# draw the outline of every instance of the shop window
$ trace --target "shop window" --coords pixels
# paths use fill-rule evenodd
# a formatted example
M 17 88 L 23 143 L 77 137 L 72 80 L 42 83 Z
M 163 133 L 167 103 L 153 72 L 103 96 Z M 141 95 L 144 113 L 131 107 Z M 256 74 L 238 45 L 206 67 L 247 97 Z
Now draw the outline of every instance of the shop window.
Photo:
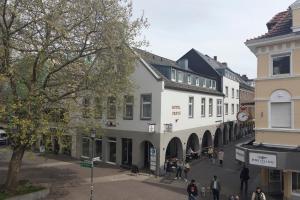
M 82 156 L 86 157 L 90 157 L 90 139 L 87 137 L 83 137 L 82 140 Z
M 103 159 L 102 154 L 102 139 L 95 139 L 95 152 L 94 157 L 99 157 L 101 161 Z
M 299 193 L 300 195 L 300 173 L 294 172 L 292 174 L 292 192 L 297 193 Z
M 108 139 L 108 161 L 112 163 L 116 163 L 116 138 L 110 137 Z

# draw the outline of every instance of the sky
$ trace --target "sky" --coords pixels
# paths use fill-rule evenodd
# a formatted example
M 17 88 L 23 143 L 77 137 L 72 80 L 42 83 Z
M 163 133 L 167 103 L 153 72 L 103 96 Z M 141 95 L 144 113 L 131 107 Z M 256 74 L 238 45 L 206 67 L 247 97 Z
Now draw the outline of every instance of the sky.
M 277 13 L 286 10 L 296 0 L 199 0 L 132 0 L 134 9 L 134 17 L 144 15 L 148 20 L 150 26 L 142 32 L 143 35 L 149 43 L 149 46 L 142 48 L 150 52 L 169 59 L 176 60 L 193 48 L 212 57 L 217 55 L 219 62 L 227 62 L 229 67 L 236 72 L 242 74 L 247 74 L 249 78 L 255 78 L 257 62 L 254 54 L 243 44 L 246 40 L 263 34 L 267 32 L 266 23 Z

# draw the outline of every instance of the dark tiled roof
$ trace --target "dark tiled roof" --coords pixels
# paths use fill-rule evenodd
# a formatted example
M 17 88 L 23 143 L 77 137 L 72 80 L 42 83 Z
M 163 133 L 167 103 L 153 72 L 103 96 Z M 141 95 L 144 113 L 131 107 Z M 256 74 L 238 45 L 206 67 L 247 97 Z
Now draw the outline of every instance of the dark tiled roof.
M 277 14 L 267 23 L 268 30 L 269 29 L 267 33 L 261 36 L 248 40 L 248 41 L 252 40 L 268 38 L 284 35 L 292 33 L 292 28 L 291 30 L 292 24 L 292 13 L 291 9 L 286 10 L 288 11 L 284 11 Z
M 186 71 L 190 73 L 194 73 L 193 72 L 189 70 L 185 70 L 179 66 L 176 62 L 166 58 L 162 57 L 156 55 L 140 49 L 135 49 L 136 52 L 141 56 L 144 61 L 148 63 L 148 64 L 151 68 L 153 70 L 164 80 L 165 84 L 165 88 L 167 88 L 177 90 L 187 91 L 203 93 L 208 94 L 216 95 L 220 96 L 224 96 L 224 94 L 220 92 L 219 91 L 192 85 L 181 83 L 175 82 L 168 79 L 155 68 L 154 66 L 168 66 L 180 69 L 181 70 Z M 196 74 L 200 77 L 202 75 Z

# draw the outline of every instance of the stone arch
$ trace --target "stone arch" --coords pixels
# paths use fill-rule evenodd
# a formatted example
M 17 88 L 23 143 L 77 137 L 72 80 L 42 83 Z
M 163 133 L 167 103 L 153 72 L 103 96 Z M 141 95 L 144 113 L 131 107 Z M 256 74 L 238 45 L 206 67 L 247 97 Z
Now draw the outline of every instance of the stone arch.
M 202 148 L 202 152 L 210 146 L 212 146 L 212 135 L 210 131 L 208 130 L 207 129 L 204 133 L 202 140 L 202 144 L 201 146 Z
M 197 134 L 193 133 L 189 136 L 187 143 L 186 150 L 187 152 L 190 147 L 193 151 L 198 151 L 200 150 L 200 146 L 199 137 L 198 138 Z
M 216 129 L 216 130 L 214 138 L 214 147 L 216 148 L 220 147 L 223 143 L 223 137 L 222 132 L 220 128 Z
M 223 131 L 223 145 L 224 145 L 228 144 L 229 136 L 229 132 L 227 124 L 224 124 Z
M 165 157 L 166 159 L 173 158 L 183 159 L 183 146 L 181 140 L 177 137 L 173 137 L 175 138 L 172 138 L 168 144 L 166 151 L 166 157 Z
M 143 160 L 142 167 L 142 168 L 146 169 L 150 169 L 150 150 L 151 148 L 155 148 L 152 142 L 151 142 L 147 140 L 146 140 L 142 142 L 140 146 L 141 152 L 141 160 Z

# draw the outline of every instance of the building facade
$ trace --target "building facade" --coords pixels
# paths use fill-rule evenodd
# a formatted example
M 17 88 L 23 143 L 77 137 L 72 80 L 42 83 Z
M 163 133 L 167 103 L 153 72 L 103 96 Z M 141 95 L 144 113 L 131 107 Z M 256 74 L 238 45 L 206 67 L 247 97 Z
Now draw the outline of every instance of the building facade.
M 288 10 L 277 14 L 267 23 L 268 31 L 265 35 L 247 41 L 246 44 L 257 57 L 257 75 L 255 93 L 255 117 L 256 121 L 255 140 L 246 144 L 242 144 L 237 147 L 237 159 L 253 165 L 261 166 L 261 183 L 265 191 L 267 191 L 271 194 L 282 194 L 284 199 L 300 199 L 300 152 L 299 148 L 300 142 L 300 90 L 297 86 L 300 82 L 300 39 L 299 35 L 300 27 L 300 2 L 299 0 L 290 6 Z

